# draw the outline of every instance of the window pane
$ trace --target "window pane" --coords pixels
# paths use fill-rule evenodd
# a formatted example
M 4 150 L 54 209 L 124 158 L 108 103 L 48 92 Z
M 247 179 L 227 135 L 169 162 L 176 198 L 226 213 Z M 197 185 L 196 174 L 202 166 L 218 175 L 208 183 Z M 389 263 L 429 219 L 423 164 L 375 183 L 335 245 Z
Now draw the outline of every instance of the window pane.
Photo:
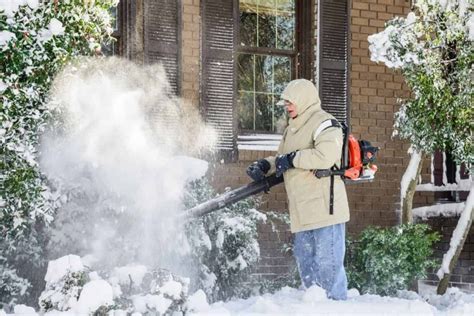
M 260 92 L 265 92 L 272 93 L 273 87 L 273 57 L 266 55 L 255 55 L 255 91 Z
M 277 94 L 281 94 L 286 85 L 291 81 L 291 59 L 288 57 L 280 57 L 274 56 L 274 87 L 273 92 Z
M 240 54 L 238 57 L 238 66 L 237 64 L 238 72 L 238 90 L 253 91 L 254 89 L 254 56 L 256 55 L 250 54 Z
M 295 0 L 239 0 L 240 16 L 240 41 L 242 46 L 275 48 L 289 50 L 295 49 L 295 27 L 296 23 L 295 8 Z
M 244 130 L 267 131 L 271 131 L 275 132 L 278 120 L 285 119 L 285 108 L 281 106 L 275 106 L 283 89 L 291 81 L 291 69 L 292 65 L 290 57 L 266 55 L 240 54 L 238 59 L 239 71 L 238 88 L 239 86 L 239 98 L 238 102 L 239 110 L 239 128 Z
M 109 11 L 112 19 L 112 26 L 115 32 L 116 31 L 119 29 L 118 18 L 118 11 L 117 7 L 113 6 Z
M 275 8 L 275 4 L 274 0 L 260 0 L 258 6 L 258 28 L 257 47 L 276 47 L 276 29 Z
M 294 49 L 294 44 L 295 42 L 294 38 L 295 34 L 295 17 L 294 12 L 288 11 L 277 11 L 276 22 L 277 28 L 276 26 L 277 32 L 277 43 L 276 45 L 278 49 L 285 49 L 290 50 Z
M 247 1 L 240 1 L 240 40 L 242 46 L 257 46 L 257 5 Z
M 294 12 L 295 10 L 295 1 L 293 0 L 275 0 L 276 5 L 276 9 L 280 11 L 289 11 Z
M 286 121 L 288 120 L 287 113 L 284 105 L 276 105 L 276 104 L 280 99 L 280 95 L 275 94 L 274 97 L 274 111 L 273 115 L 274 125 L 274 130 L 272 131 L 277 131 L 278 126 L 283 126 Z
M 273 106 L 272 101 L 273 97 L 272 94 L 262 94 L 258 93 L 256 96 L 256 107 L 255 128 L 256 130 L 267 131 L 273 131 Z
M 240 92 L 238 100 L 239 124 L 239 129 L 246 130 L 254 130 L 254 93 L 250 92 Z

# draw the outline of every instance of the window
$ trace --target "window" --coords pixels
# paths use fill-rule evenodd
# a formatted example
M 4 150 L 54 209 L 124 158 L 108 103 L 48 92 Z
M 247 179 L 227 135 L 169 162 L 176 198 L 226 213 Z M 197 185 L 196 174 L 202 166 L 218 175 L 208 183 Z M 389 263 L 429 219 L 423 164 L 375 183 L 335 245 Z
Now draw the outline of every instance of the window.
M 250 134 L 269 134 L 277 132 L 278 121 L 286 110 L 275 106 L 283 89 L 290 80 L 296 78 L 305 78 L 310 80 L 314 78 L 314 47 L 316 40 L 312 33 L 315 22 L 315 0 L 201 0 L 202 25 L 201 78 L 201 110 L 208 124 L 214 127 L 218 133 L 218 147 L 224 160 L 234 161 L 238 156 L 238 139 L 243 139 Z M 330 20 L 331 25 L 340 25 L 339 21 Z M 346 0 L 326 0 L 331 2 L 335 1 L 346 3 Z M 276 135 L 263 135 L 269 139 Z
M 113 30 L 112 37 L 115 39 L 105 45 L 102 45 L 102 53 L 107 56 L 111 56 L 118 55 L 119 53 L 119 44 L 121 40 L 120 28 L 119 21 L 119 10 L 117 7 L 113 7 L 110 9 L 110 13 L 112 20 L 112 24 Z
M 285 109 L 276 105 L 282 91 L 288 82 L 295 77 L 294 69 L 296 64 L 297 50 L 296 31 L 297 25 L 296 0 L 239 0 L 239 30 L 240 38 L 237 48 L 237 93 L 238 127 L 241 132 L 276 132 L 279 120 L 284 119 Z

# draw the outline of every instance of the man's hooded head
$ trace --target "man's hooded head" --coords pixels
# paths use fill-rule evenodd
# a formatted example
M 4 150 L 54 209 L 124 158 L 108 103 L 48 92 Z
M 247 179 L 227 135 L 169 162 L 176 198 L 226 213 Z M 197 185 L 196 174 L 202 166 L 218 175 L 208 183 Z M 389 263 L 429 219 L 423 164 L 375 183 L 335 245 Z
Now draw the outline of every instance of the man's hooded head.
M 295 105 L 297 114 L 299 115 L 305 112 L 308 108 L 312 107 L 321 108 L 318 90 L 311 81 L 304 79 L 297 79 L 292 81 L 288 84 L 284 90 L 281 95 L 281 99 L 289 101 Z

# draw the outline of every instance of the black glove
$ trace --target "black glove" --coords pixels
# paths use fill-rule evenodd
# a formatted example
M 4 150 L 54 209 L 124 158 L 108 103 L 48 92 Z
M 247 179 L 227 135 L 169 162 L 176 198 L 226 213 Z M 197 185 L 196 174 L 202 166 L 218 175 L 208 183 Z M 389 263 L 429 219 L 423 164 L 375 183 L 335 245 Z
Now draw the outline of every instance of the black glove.
M 270 170 L 271 166 L 269 162 L 265 159 L 261 159 L 257 161 L 248 166 L 247 170 L 246 171 L 249 177 L 250 177 L 255 181 L 259 181 L 265 178 L 265 174 Z
M 296 151 L 290 153 L 282 155 L 278 155 L 276 158 L 275 162 L 276 168 L 276 175 L 277 177 L 281 176 L 284 172 L 291 168 L 294 168 L 293 161 L 294 158 L 296 154 Z

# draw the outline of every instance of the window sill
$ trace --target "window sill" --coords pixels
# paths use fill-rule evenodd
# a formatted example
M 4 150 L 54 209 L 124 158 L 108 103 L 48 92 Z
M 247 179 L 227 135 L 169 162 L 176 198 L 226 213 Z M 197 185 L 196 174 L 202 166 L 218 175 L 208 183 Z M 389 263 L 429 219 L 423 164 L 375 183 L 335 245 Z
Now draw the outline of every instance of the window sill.
M 283 136 L 279 134 L 249 134 L 247 135 L 239 135 L 237 139 L 238 150 L 263 151 L 277 151 L 280 142 Z

